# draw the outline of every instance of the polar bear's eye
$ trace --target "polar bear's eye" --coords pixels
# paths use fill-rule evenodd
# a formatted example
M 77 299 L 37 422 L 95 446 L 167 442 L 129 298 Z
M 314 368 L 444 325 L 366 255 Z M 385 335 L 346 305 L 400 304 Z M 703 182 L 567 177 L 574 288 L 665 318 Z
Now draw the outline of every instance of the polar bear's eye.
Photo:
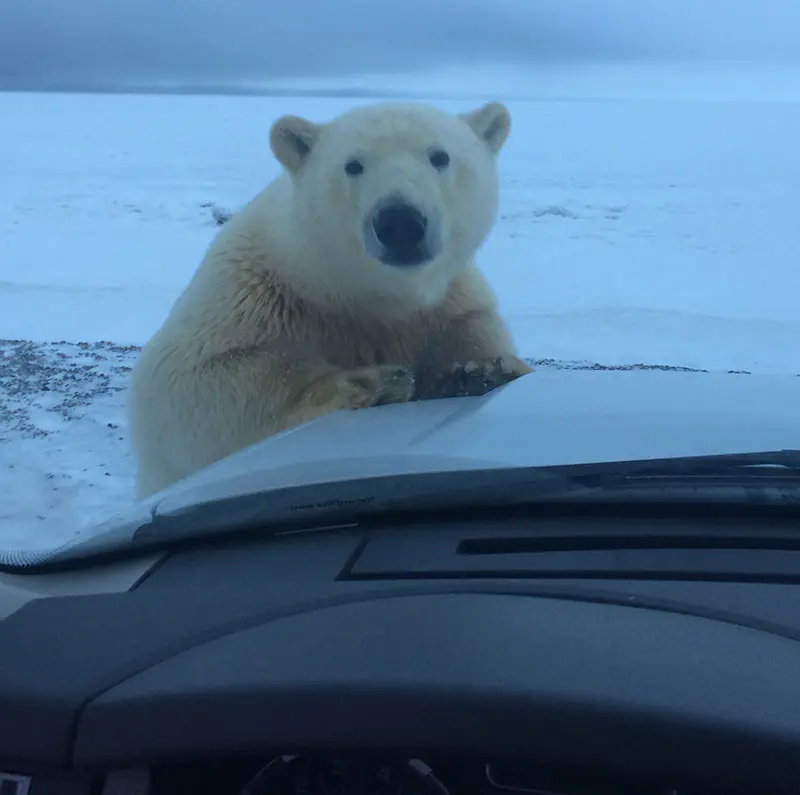
M 364 166 L 358 159 L 352 159 L 347 161 L 344 167 L 345 173 L 350 176 L 357 176 L 364 172 Z
M 446 168 L 450 161 L 450 156 L 445 150 L 436 150 L 430 153 L 429 157 L 431 165 L 440 170 Z

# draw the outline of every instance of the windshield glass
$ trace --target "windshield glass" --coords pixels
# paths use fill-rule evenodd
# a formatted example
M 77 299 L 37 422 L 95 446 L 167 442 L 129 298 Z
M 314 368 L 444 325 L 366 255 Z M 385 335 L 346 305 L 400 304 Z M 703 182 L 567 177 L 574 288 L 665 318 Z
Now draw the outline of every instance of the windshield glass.
M 794 235 L 800 208 L 800 4 L 790 0 L 761 4 L 609 0 L 395 3 L 301 1 L 275 8 L 250 0 L 230 15 L 204 0 L 185 6 L 142 0 L 51 2 L 28 0 L 0 5 L 0 203 L 0 562 L 6 565 L 96 536 L 135 515 L 144 523 L 167 493 L 184 506 L 205 497 L 422 472 L 458 472 L 800 449 L 800 275 Z

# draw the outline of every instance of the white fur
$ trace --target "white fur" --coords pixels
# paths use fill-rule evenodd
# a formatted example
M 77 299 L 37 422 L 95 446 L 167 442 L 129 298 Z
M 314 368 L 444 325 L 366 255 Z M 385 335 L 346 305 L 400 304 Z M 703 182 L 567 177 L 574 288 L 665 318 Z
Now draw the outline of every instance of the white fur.
M 270 135 L 272 151 L 286 170 L 220 229 L 195 274 L 159 330 L 143 349 L 130 380 L 129 409 L 131 442 L 138 461 L 137 495 L 142 498 L 233 452 L 281 430 L 330 411 L 410 398 L 413 372 L 419 378 L 470 360 L 482 362 L 501 356 L 518 375 L 528 370 L 516 357 L 507 330 L 496 312 L 494 298 L 472 259 L 492 227 L 496 216 L 498 187 L 495 158 L 509 134 L 509 116 L 504 106 L 491 102 L 470 114 L 454 115 L 425 105 L 387 104 L 354 109 L 323 125 L 288 115 L 275 122 Z M 417 268 L 387 266 L 369 255 L 364 235 L 365 221 L 379 200 L 398 193 L 426 212 L 439 255 Z M 428 155 L 439 148 L 451 156 L 447 169 L 433 168 Z M 364 164 L 364 172 L 355 178 L 345 173 L 344 164 L 355 157 Z

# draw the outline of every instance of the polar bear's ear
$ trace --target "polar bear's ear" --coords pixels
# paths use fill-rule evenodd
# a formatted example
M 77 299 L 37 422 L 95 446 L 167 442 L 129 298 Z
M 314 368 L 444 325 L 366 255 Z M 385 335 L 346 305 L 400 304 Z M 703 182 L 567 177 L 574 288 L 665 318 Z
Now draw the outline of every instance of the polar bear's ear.
M 498 102 L 489 102 L 473 111 L 461 114 L 462 118 L 470 125 L 479 137 L 487 143 L 493 153 L 497 154 L 505 143 L 510 132 L 511 119 L 509 111 L 506 106 Z
M 302 118 L 291 115 L 285 115 L 274 122 L 270 131 L 270 145 L 273 153 L 278 161 L 290 172 L 297 172 L 318 141 L 322 126 Z

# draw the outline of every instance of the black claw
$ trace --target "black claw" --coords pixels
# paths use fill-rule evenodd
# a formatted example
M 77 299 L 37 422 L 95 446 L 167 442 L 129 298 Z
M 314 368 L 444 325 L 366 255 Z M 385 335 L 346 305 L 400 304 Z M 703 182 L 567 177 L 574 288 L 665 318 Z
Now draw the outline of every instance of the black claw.
M 443 398 L 481 396 L 515 379 L 518 375 L 503 368 L 503 358 L 496 358 L 488 368 L 473 369 L 467 365 L 456 368 L 453 372 L 441 375 L 423 384 L 417 384 L 412 400 L 419 400 Z
M 410 374 L 406 370 L 402 369 L 398 369 L 388 377 L 388 382 L 394 384 L 398 382 L 411 378 Z

